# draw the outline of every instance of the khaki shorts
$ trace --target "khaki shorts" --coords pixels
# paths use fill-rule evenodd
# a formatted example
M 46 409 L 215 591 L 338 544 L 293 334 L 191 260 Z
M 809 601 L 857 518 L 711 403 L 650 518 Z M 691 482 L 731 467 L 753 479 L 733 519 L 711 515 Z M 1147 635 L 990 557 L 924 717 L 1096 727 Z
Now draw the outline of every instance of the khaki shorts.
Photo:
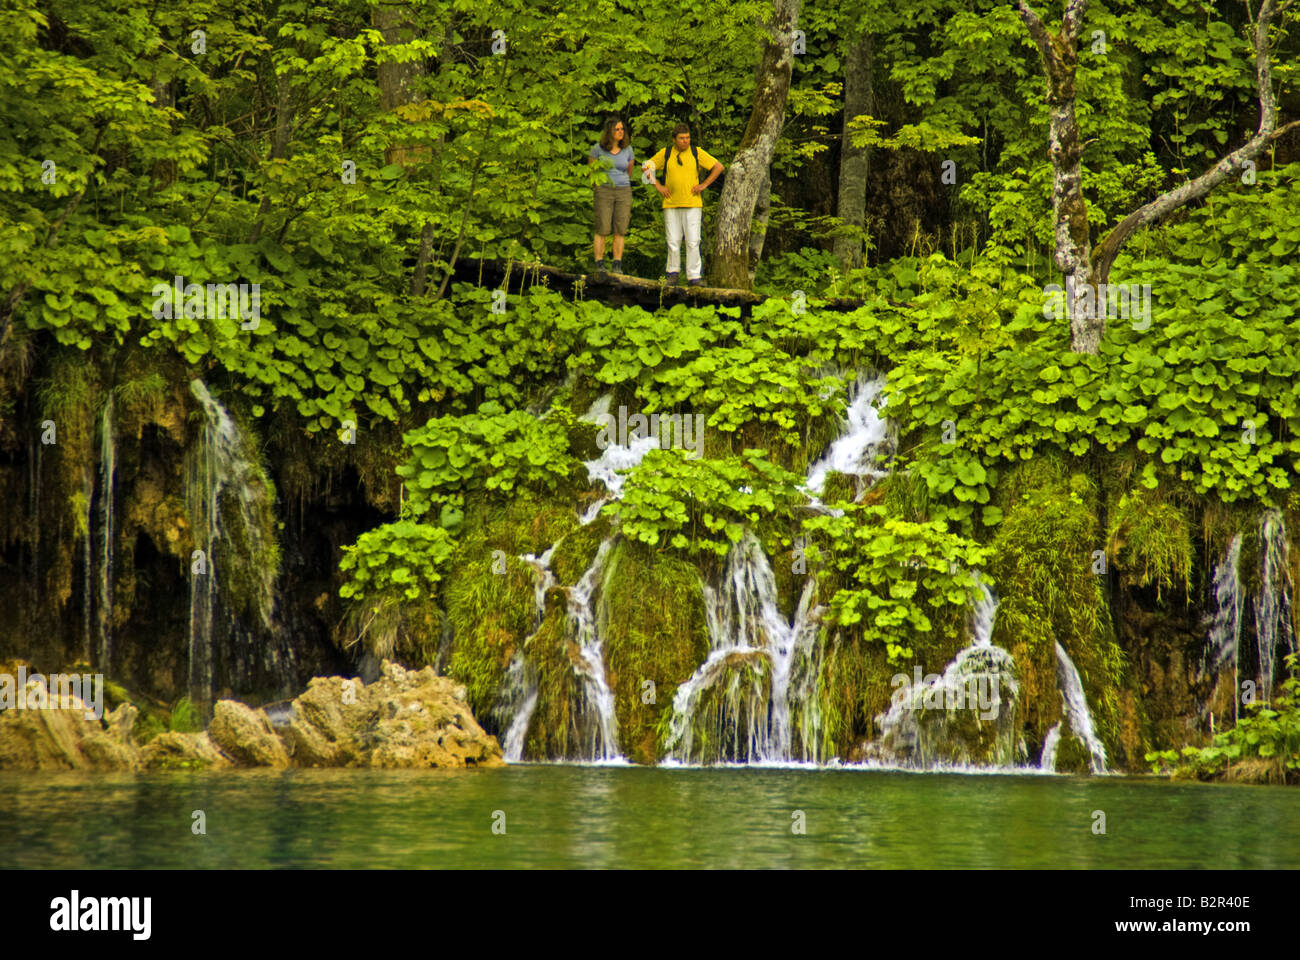
M 594 188 L 594 232 L 596 236 L 626 235 L 630 224 L 630 211 L 632 200 L 632 186 L 599 185 Z

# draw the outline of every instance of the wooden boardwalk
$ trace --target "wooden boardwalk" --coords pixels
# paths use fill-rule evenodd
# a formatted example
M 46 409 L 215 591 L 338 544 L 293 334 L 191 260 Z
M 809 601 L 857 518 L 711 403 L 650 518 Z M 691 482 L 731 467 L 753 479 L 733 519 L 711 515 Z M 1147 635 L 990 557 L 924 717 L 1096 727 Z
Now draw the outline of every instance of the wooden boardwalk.
M 525 292 L 533 285 L 543 285 L 570 298 L 575 297 L 575 287 L 581 282 L 580 295 L 583 299 L 595 299 L 612 306 L 634 305 L 653 310 L 681 303 L 696 306 L 711 305 L 741 308 L 741 316 L 749 316 L 753 306 L 770 298 L 750 291 L 710 287 L 689 287 L 682 281 L 674 287 L 659 279 L 652 280 L 620 274 L 576 273 L 537 263 L 509 263 L 509 278 L 506 282 L 507 261 L 469 258 L 456 263 L 455 280 L 483 285 L 513 293 Z M 837 298 L 818 305 L 817 309 L 851 312 L 862 306 L 864 301 L 850 298 Z

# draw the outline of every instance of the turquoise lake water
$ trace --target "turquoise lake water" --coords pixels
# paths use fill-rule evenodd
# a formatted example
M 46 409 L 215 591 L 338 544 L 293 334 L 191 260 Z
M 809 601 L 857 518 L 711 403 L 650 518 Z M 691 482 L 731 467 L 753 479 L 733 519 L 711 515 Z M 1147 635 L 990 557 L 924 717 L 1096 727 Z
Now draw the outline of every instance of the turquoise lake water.
M 1300 865 L 1300 791 L 1287 788 L 1170 782 L 1153 778 L 911 773 L 853 768 L 649 768 L 526 764 L 491 770 L 427 771 L 304 770 L 128 774 L 0 774 L 0 844 L 8 866 L 34 868 L 577 868 L 813 868 L 1293 868 Z M 195 810 L 204 811 L 206 835 L 192 833 Z M 1105 814 L 1106 835 L 1094 834 L 1095 810 Z

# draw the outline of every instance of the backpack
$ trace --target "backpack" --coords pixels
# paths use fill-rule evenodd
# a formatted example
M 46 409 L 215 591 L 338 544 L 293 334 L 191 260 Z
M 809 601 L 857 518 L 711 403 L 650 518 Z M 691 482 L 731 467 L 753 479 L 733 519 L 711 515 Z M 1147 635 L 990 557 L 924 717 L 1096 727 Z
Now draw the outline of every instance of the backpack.
M 709 171 L 700 169 L 697 145 L 692 144 L 689 149 L 695 161 L 697 172 L 697 182 L 703 183 L 704 179 Z M 667 175 L 667 165 L 673 156 L 674 144 L 670 143 L 665 149 L 665 184 Z M 712 184 L 720 193 L 725 181 L 726 175 L 724 170 Z

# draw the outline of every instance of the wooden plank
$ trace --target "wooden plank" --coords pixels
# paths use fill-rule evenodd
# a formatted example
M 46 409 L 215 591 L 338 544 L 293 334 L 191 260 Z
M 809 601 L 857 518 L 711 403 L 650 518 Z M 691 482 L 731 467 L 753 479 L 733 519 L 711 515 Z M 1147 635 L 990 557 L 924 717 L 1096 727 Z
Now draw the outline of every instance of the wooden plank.
M 741 308 L 741 315 L 747 317 L 754 306 L 770 298 L 752 291 L 712 287 L 671 286 L 661 279 L 654 280 L 621 274 L 601 273 L 581 274 L 534 262 L 516 262 L 509 263 L 509 282 L 504 288 L 510 293 L 518 293 L 544 281 L 547 287 L 572 299 L 575 285 L 581 280 L 583 299 L 595 299 L 614 306 L 635 305 L 651 310 L 680 303 L 696 306 L 711 305 Z M 507 263 L 498 259 L 464 258 L 456 266 L 456 280 L 500 289 L 505 281 Z M 836 298 L 819 304 L 816 308 L 845 312 L 857 309 L 865 303 L 862 299 Z

